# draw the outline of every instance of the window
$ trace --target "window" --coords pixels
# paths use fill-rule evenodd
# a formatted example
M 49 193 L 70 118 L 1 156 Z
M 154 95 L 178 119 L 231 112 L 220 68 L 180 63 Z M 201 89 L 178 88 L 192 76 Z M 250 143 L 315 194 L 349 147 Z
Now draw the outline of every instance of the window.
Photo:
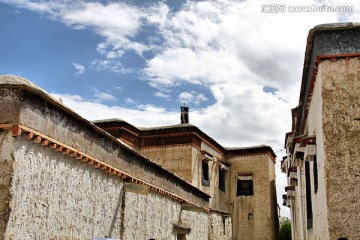
M 177 234 L 177 240 L 186 240 L 186 234 Z
M 222 217 L 223 231 L 223 235 L 227 234 L 226 233 L 226 220 L 224 216 Z
M 224 169 L 220 168 L 219 169 L 219 189 L 224 192 L 225 192 L 225 183 L 226 173 Z
M 176 234 L 176 240 L 186 240 L 186 235 L 190 233 L 191 229 L 183 226 L 178 225 L 174 225 L 174 229 L 173 230 Z
M 305 161 L 305 172 L 306 190 L 306 199 L 307 217 L 307 228 L 312 228 L 313 224 L 312 217 L 312 206 L 311 191 L 310 172 L 310 163 L 307 161 Z
M 209 167 L 208 162 L 203 160 L 202 163 L 202 185 L 205 186 L 210 186 L 209 169 Z
M 250 196 L 254 195 L 253 186 L 253 180 L 252 175 L 237 175 L 238 180 L 237 181 L 237 196 Z
M 313 168 L 314 184 L 314 190 L 315 194 L 317 193 L 318 189 L 318 173 L 317 162 L 316 155 L 314 155 L 313 158 Z

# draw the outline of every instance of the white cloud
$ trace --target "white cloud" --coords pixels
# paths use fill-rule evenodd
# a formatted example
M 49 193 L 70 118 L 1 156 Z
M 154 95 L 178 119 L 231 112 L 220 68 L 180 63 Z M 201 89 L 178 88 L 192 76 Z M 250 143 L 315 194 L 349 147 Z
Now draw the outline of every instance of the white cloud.
M 142 105 L 137 106 L 138 109 L 132 109 L 124 108 L 116 106 L 108 106 L 103 103 L 87 100 L 78 95 L 62 94 L 58 94 L 54 93 L 51 95 L 57 99 L 61 98 L 64 104 L 72 109 L 76 109 L 76 112 L 83 117 L 90 120 L 95 120 L 107 118 L 120 118 L 133 124 L 137 126 L 148 127 L 163 125 L 170 125 L 174 124 L 179 123 L 180 112 L 170 112 L 163 108 L 148 104 Z
M 76 71 L 75 74 L 76 75 L 78 76 L 84 74 L 85 72 L 85 67 L 83 65 L 76 63 L 72 63 L 72 64 L 74 67 Z
M 128 103 L 134 103 L 135 101 L 131 98 L 127 98 L 125 101 Z
M 196 104 L 194 105 L 198 105 L 202 102 L 208 101 L 207 100 L 207 98 L 203 95 L 205 94 L 199 94 L 193 91 L 191 93 L 189 92 L 184 92 L 180 93 L 178 97 L 180 102 L 182 103 L 186 103 L 188 105 L 192 103 Z
M 99 92 L 95 94 L 94 93 L 94 97 L 97 99 L 95 100 L 100 102 L 104 101 L 112 101 L 117 99 L 112 95 L 108 93 L 103 92 Z
M 157 92 L 154 94 L 156 97 L 165 98 L 163 99 L 168 99 L 170 96 L 171 95 L 160 92 Z
M 108 71 L 117 73 L 122 74 L 130 73 L 134 71 L 134 70 L 128 68 L 124 68 L 122 64 L 118 59 L 108 60 L 102 60 L 96 59 L 92 61 L 91 64 L 90 68 L 93 70 L 98 71 Z

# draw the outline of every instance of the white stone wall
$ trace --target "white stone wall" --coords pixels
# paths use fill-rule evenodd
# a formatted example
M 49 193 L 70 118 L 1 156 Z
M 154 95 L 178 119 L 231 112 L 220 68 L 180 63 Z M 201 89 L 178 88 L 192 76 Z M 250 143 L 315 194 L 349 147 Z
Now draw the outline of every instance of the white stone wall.
M 209 222 L 210 220 L 210 229 L 209 227 L 210 233 L 210 239 L 232 239 L 231 218 L 229 217 L 224 217 L 220 214 L 212 214 L 210 217 Z
M 11 153 L 11 149 L 10 147 L 13 143 L 13 139 L 9 132 L 1 132 L 0 135 L 0 239 L 2 239 L 5 232 L 6 225 L 9 217 L 10 210 L 9 205 L 9 201 L 11 196 L 10 192 L 11 182 L 13 172 L 13 168 L 12 166 L 14 161 L 14 157 Z
M 307 125 L 306 134 L 309 136 L 315 135 L 316 137 L 318 180 L 318 190 L 315 194 L 313 168 L 314 170 L 314 162 L 310 162 L 310 178 L 312 202 L 313 208 L 312 207 L 313 217 L 313 228 L 307 230 L 306 223 L 306 201 L 303 201 L 304 211 L 303 210 L 304 228 L 306 231 L 306 239 L 318 239 L 320 238 L 329 239 L 328 223 L 326 191 L 325 171 L 326 161 L 324 153 L 324 147 L 322 123 L 322 104 L 323 104 L 321 91 L 322 89 L 322 77 L 323 71 L 322 64 L 320 64 L 313 91 L 312 98 L 310 104 L 308 118 L 306 123 Z M 302 187 L 303 191 L 303 199 L 305 199 L 305 175 L 303 175 Z M 305 174 L 305 170 L 303 168 L 301 173 Z
M 93 237 L 104 237 L 108 235 L 112 226 L 112 237 L 119 238 L 120 228 L 117 218 L 120 212 L 116 211 L 123 185 L 119 179 L 109 176 L 85 164 L 36 144 L 17 138 L 14 155 L 15 159 L 13 180 L 11 189 L 12 197 L 10 202 L 11 212 L 4 239 L 89 239 Z
M 207 239 L 217 240 L 231 239 L 231 220 L 227 217 L 223 222 L 222 214 L 214 212 L 209 213 L 185 210 L 181 210 L 181 203 L 167 197 L 151 191 L 146 195 L 123 191 L 123 182 L 118 178 L 107 174 L 86 164 L 25 139 L 18 136 L 12 145 L 14 160 L 12 165 L 14 170 L 11 187 L 10 214 L 5 233 L 0 232 L 3 239 L 21 240 L 32 239 L 85 239 L 111 237 L 124 240 L 141 239 L 176 239 L 175 224 L 191 229 L 186 237 L 190 240 Z
M 186 237 L 187 240 L 197 240 L 201 239 L 222 240 L 231 239 L 231 221 L 229 218 L 225 219 L 225 225 L 223 225 L 222 215 L 214 212 L 210 213 L 200 212 L 195 211 L 181 210 L 181 205 L 180 203 L 166 197 L 152 192 L 146 195 L 138 194 L 130 192 L 126 192 L 125 195 L 126 200 L 125 207 L 124 228 L 123 239 L 149 239 L 153 238 L 157 240 L 167 240 L 172 239 L 176 240 L 176 233 L 174 230 L 174 226 L 180 226 L 191 229 L 190 230 Z
M 179 216 L 181 205 L 178 203 L 164 196 L 150 192 L 150 193 L 146 195 L 138 194 L 130 192 L 126 192 L 125 195 L 126 201 L 125 206 L 124 229 L 123 239 L 149 239 L 153 238 L 159 240 L 164 239 L 175 239 L 175 236 L 173 232 L 173 225 L 179 221 Z

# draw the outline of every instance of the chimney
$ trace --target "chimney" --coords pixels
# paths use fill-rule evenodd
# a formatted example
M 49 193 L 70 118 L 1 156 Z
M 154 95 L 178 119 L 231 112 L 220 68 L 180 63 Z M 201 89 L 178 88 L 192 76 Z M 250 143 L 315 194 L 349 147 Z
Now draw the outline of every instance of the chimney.
M 184 124 L 189 123 L 189 117 L 188 110 L 189 112 L 189 107 L 183 106 L 179 107 L 181 108 L 181 124 Z

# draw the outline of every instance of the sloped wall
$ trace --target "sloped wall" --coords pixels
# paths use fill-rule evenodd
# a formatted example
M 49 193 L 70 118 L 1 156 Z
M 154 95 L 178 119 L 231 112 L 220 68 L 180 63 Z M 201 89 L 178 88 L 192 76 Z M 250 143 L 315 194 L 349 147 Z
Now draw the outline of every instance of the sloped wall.
M 165 197 L 154 193 L 150 193 L 146 195 L 138 194 L 130 192 L 126 192 L 125 195 L 126 200 L 125 207 L 124 228 L 123 239 L 152 239 L 150 238 L 159 239 L 175 239 L 175 236 L 173 232 L 173 224 L 178 223 L 181 206 L 180 204 Z
M 190 231 L 186 235 L 186 240 L 197 240 L 201 239 L 218 240 L 231 240 L 231 222 L 230 218 L 223 219 L 221 214 L 214 212 L 209 213 L 185 210 L 181 208 L 181 204 L 177 202 L 165 197 L 152 192 L 146 195 L 143 195 L 130 192 L 126 192 L 125 195 L 124 233 L 122 235 L 122 239 L 152 239 L 161 240 L 176 239 L 177 233 L 174 226 L 180 226 Z
M 11 180 L 13 172 L 13 167 L 14 159 L 9 146 L 11 146 L 13 139 L 8 132 L 0 132 L 0 239 L 3 239 L 3 235 L 4 235 L 10 212 L 9 202 L 11 196 L 10 194 Z
M 12 197 L 10 202 L 11 212 L 4 239 L 90 239 L 94 237 L 106 237 L 112 229 L 113 237 L 119 237 L 120 230 L 119 221 L 119 212 L 117 207 L 122 189 L 122 184 L 120 180 L 97 170 L 92 167 L 70 158 L 60 153 L 55 152 L 26 140 L 18 139 L 14 145 L 14 156 L 15 160 L 14 167 L 14 172 L 11 189 Z
M 305 133 L 309 136 L 316 136 L 316 152 L 318 175 L 318 189 L 315 193 L 314 174 L 314 166 L 315 162 L 313 161 L 309 162 L 310 168 L 310 176 L 312 204 L 313 222 L 313 227 L 308 229 L 307 228 L 307 221 L 306 200 L 305 196 L 302 200 L 303 208 L 303 212 L 300 212 L 300 208 L 296 209 L 297 214 L 302 214 L 304 228 L 306 232 L 306 237 L 309 239 L 318 239 L 320 238 L 329 239 L 328 222 L 327 208 L 328 208 L 326 196 L 326 185 L 325 170 L 326 160 L 324 157 L 324 147 L 322 123 L 323 119 L 322 112 L 322 107 L 323 101 L 321 92 L 323 79 L 322 78 L 323 69 L 321 63 L 317 74 L 309 109 L 309 114 L 307 119 Z M 302 175 L 301 187 L 302 187 L 303 195 L 306 196 L 305 166 L 301 170 Z M 297 236 L 300 237 L 300 223 L 294 225 L 297 229 Z
M 151 191 L 146 195 L 124 191 L 122 180 L 67 156 L 63 154 L 41 146 L 18 136 L 9 149 L 14 149 L 13 156 L 13 175 L 11 183 L 11 189 L 10 208 L 11 210 L 5 233 L 1 233 L 4 239 L 85 239 L 110 237 L 123 240 L 130 239 L 176 239 L 176 232 L 174 226 L 181 226 L 190 230 L 186 235 L 187 240 L 210 239 L 231 239 L 231 221 L 228 217 L 224 219 L 220 213 L 213 212 L 209 213 L 195 211 L 183 210 L 180 202 Z
M 322 92 L 323 106 L 322 110 L 323 122 L 325 160 L 325 172 L 327 180 L 326 188 L 328 208 L 329 230 L 331 239 L 336 239 L 343 237 L 350 239 L 360 239 L 360 233 L 359 227 L 360 217 L 359 211 L 360 181 L 360 160 L 359 156 L 360 148 L 360 107 L 360 60 L 357 58 L 351 58 L 348 60 L 340 59 L 336 62 L 326 61 L 320 63 L 322 78 Z

